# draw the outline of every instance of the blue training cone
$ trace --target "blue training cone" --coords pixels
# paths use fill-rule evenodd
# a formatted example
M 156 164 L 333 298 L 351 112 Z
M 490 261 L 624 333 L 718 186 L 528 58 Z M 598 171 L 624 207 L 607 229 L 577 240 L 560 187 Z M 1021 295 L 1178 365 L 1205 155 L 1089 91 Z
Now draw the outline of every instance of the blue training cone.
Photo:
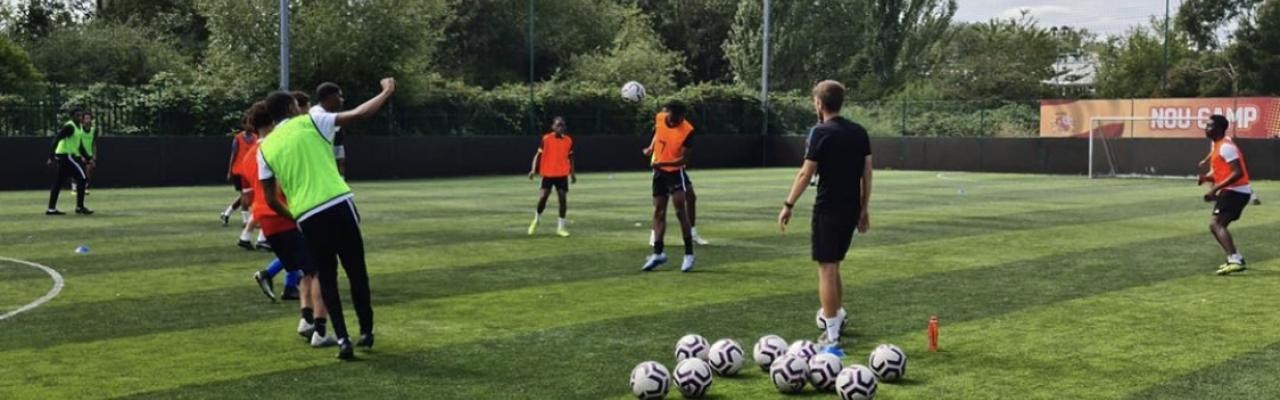
M 89 246 L 85 245 L 80 245 L 75 249 L 75 253 L 80 254 L 86 254 L 90 252 L 90 250 Z

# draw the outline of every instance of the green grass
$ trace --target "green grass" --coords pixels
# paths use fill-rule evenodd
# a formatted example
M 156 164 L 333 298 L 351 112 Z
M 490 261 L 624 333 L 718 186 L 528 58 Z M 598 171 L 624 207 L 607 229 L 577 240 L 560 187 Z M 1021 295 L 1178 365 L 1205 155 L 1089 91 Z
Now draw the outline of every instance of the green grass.
M 646 173 L 586 174 L 570 194 L 571 239 L 556 238 L 552 217 L 532 239 L 524 234 L 531 212 L 535 185 L 516 177 L 356 183 L 377 315 L 378 347 L 350 364 L 333 359 L 334 351 L 306 348 L 292 332 L 297 320 L 295 306 L 265 302 L 249 277 L 271 257 L 234 248 L 236 229 L 219 227 L 215 217 L 231 192 L 221 187 L 95 190 L 89 201 L 98 216 L 44 217 L 44 192 L 0 192 L 0 255 L 51 265 L 67 278 L 63 294 L 41 307 L 0 323 L 0 399 L 99 398 L 597 398 L 626 399 L 628 371 L 638 362 L 653 359 L 673 368 L 672 345 L 684 333 L 697 332 L 712 340 L 729 336 L 749 347 L 760 336 L 774 332 L 790 340 L 815 338 L 816 271 L 808 256 L 808 193 L 789 234 L 779 234 L 774 221 L 794 171 L 788 169 L 696 171 L 701 233 L 714 244 L 699 249 L 699 270 L 681 275 L 672 265 L 649 275 L 637 271 L 647 252 L 649 189 Z M 879 343 L 898 343 L 911 357 L 907 381 L 880 387 L 880 399 L 993 398 L 1280 398 L 1280 330 L 1276 293 L 1280 293 L 1280 207 L 1251 205 L 1232 229 L 1252 269 L 1239 277 L 1212 276 L 1223 257 L 1207 232 L 1208 208 L 1191 182 L 1162 180 L 1088 180 L 1078 177 L 957 173 L 940 180 L 936 173 L 887 171 L 877 173 L 870 235 L 859 236 L 844 267 L 846 306 L 854 317 L 847 339 L 848 362 L 864 363 L 867 352 Z M 0 262 L 0 314 L 32 301 L 50 288 L 49 277 L 30 267 Z M 710 398 L 782 398 L 758 369 L 750 368 L 739 377 L 715 379 Z M 927 353 L 924 332 L 929 315 L 940 316 L 942 353 Z M 1280 183 L 1256 182 L 1261 193 L 1280 193 Z M 81 243 L 93 248 L 89 255 L 72 252 Z M 672 233 L 667 240 L 678 254 L 680 240 Z M 807 391 L 805 397 L 836 398 Z

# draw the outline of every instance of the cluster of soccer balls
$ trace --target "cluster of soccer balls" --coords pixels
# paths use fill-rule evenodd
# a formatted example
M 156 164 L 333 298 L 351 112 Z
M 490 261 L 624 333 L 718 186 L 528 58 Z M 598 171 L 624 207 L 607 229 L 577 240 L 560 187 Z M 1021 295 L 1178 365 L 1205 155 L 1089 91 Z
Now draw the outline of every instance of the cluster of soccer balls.
M 828 353 L 821 353 L 813 341 L 799 340 L 788 345 L 784 339 L 776 335 L 768 335 L 759 339 L 754 347 L 753 356 L 755 364 L 769 375 L 774 386 L 782 393 L 799 393 L 808 383 L 820 391 L 836 391 L 843 400 L 868 400 L 874 398 L 879 381 L 897 382 L 905 375 L 907 357 L 899 347 L 889 344 L 882 344 L 872 351 L 868 360 L 868 366 L 858 365 L 843 366 L 839 357 Z M 674 371 L 668 371 L 666 367 L 655 361 L 644 361 L 633 369 L 630 379 L 631 392 L 640 400 L 659 400 L 665 397 L 673 383 L 685 398 L 696 398 L 704 396 L 713 383 L 713 373 L 722 376 L 736 375 L 746 364 L 744 348 L 731 339 L 722 339 L 710 345 L 702 336 L 691 334 L 683 337 L 676 344 L 675 355 L 677 363 Z

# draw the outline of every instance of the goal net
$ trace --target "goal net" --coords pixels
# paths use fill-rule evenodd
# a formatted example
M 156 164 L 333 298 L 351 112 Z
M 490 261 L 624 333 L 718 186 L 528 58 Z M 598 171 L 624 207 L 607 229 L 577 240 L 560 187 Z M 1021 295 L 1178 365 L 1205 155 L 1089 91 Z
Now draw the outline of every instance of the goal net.
M 1163 172 L 1150 161 L 1168 159 L 1162 153 L 1160 146 L 1136 146 L 1132 140 L 1137 127 L 1145 125 L 1152 129 L 1176 129 L 1182 131 L 1191 131 L 1200 129 L 1200 122 L 1208 118 L 1183 117 L 1094 117 L 1089 120 L 1088 149 L 1088 174 L 1091 179 L 1104 178 L 1186 178 L 1186 176 L 1174 176 Z M 1195 162 L 1193 159 L 1185 162 Z

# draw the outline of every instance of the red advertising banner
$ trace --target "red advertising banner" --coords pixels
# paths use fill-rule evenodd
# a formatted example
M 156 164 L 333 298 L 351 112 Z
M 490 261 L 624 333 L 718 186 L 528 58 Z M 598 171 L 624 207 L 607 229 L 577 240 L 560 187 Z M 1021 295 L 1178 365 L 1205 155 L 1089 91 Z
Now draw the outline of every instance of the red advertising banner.
M 1110 137 L 1159 138 L 1203 138 L 1203 127 L 1209 116 L 1216 114 L 1224 115 L 1232 125 L 1228 134 L 1243 138 L 1272 138 L 1280 136 L 1280 97 L 1243 97 L 1239 98 L 1196 98 L 1109 100 L 1042 100 L 1040 110 L 1040 137 L 1088 137 L 1090 131 Z

